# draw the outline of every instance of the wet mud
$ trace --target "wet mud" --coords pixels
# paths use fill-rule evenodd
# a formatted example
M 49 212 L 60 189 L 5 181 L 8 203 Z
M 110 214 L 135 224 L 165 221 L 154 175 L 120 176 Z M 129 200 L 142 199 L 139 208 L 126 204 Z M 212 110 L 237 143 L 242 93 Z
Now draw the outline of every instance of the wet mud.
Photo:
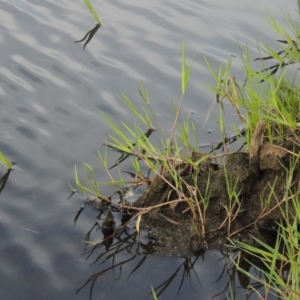
M 300 170 L 297 155 L 300 149 L 297 145 L 298 136 L 281 138 L 270 143 L 264 139 L 265 126 L 262 120 L 257 125 L 251 146 L 249 151 L 242 151 L 224 155 L 222 163 L 214 163 L 210 160 L 205 162 L 198 173 L 187 165 L 180 166 L 180 177 L 185 193 L 189 198 L 190 188 L 197 185 L 198 200 L 204 195 L 208 195 L 209 201 L 205 210 L 200 200 L 199 206 L 205 218 L 202 223 L 199 217 L 194 217 L 185 200 L 175 205 L 165 205 L 154 209 L 143 216 L 141 226 L 148 229 L 148 237 L 153 245 L 155 254 L 165 256 L 178 256 L 182 257 L 199 253 L 208 248 L 222 248 L 227 247 L 236 241 L 240 241 L 256 246 L 255 238 L 269 244 L 274 242 L 279 229 L 279 223 L 284 223 L 282 216 L 282 211 L 288 211 L 291 221 L 295 214 L 294 207 L 289 197 L 293 193 L 298 193 L 300 174 Z M 135 206 L 142 207 L 147 207 L 169 202 L 179 198 L 177 194 L 160 176 L 156 175 L 143 195 L 136 201 Z M 234 206 L 228 189 L 235 191 L 235 200 L 239 199 Z M 165 172 L 164 177 L 173 184 L 172 177 Z M 290 186 L 290 194 L 286 193 L 286 186 Z M 294 166 L 292 172 L 290 166 Z

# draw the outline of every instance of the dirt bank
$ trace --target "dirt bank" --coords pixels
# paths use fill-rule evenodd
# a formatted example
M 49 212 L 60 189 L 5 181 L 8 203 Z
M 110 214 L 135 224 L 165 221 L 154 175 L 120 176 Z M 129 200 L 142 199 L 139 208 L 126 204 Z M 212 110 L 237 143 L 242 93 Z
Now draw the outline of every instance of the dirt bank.
M 289 209 L 290 217 L 294 215 L 293 207 L 286 193 L 286 187 L 290 186 L 290 193 L 297 193 L 300 176 L 299 164 L 296 160 L 297 153 L 299 153 L 298 136 L 281 138 L 272 144 L 265 140 L 264 136 L 265 125 L 262 119 L 257 125 L 249 152 L 243 151 L 224 155 L 225 160 L 221 163 L 212 163 L 212 160 L 205 161 L 196 175 L 195 170 L 186 165 L 180 167 L 180 176 L 184 189 L 185 194 L 189 196 L 191 191 L 190 187 L 195 187 L 195 177 L 199 200 L 203 195 L 209 195 L 208 207 L 204 209 L 203 202 L 199 202 L 200 209 L 206 217 L 203 223 L 199 218 L 194 218 L 186 202 L 181 202 L 175 206 L 166 205 L 152 211 L 142 217 L 142 225 L 149 228 L 149 238 L 152 242 L 157 255 L 172 256 L 186 256 L 201 250 L 206 247 L 224 247 L 228 242 L 228 237 L 232 240 L 238 240 L 251 244 L 255 244 L 253 236 L 267 243 L 273 242 L 278 230 L 278 222 L 282 222 L 282 215 L 281 210 Z M 139 207 L 148 207 L 178 199 L 178 195 L 160 176 L 156 175 L 145 193 L 134 204 Z M 164 177 L 173 184 L 172 178 L 165 172 Z M 291 173 L 291 165 L 296 166 Z M 235 196 L 230 199 L 233 190 Z M 232 198 L 236 200 L 234 207 Z M 201 228 L 206 230 L 204 234 Z

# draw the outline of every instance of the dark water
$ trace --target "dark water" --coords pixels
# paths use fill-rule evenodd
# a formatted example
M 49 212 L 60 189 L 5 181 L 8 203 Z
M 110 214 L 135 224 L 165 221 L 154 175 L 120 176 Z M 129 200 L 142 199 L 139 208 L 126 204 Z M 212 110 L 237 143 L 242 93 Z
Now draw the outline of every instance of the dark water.
M 295 1 L 243 1 L 239 0 L 189 1 L 92 1 L 104 23 L 86 49 L 82 50 L 83 44 L 73 43 L 82 38 L 95 24 L 83 1 L 63 1 L 9 0 L 0 2 L 0 108 L 0 148 L 17 166 L 10 176 L 6 186 L 0 197 L 0 256 L 1 260 L 0 277 L 0 299 L 89 299 L 90 284 L 76 295 L 76 291 L 94 274 L 112 266 L 112 258 L 91 264 L 101 252 L 98 248 L 89 259 L 81 254 L 84 248 L 82 241 L 96 218 L 98 212 L 86 207 L 75 227 L 72 222 L 82 200 L 78 195 L 67 201 L 70 190 L 68 183 L 74 183 L 74 165 L 86 162 L 96 166 L 94 155 L 98 149 L 103 150 L 102 142 L 110 131 L 99 115 L 98 110 L 102 110 L 117 123 L 121 120 L 131 124 L 132 118 L 121 104 L 119 95 L 125 92 L 137 105 L 140 101 L 137 91 L 140 80 L 144 81 L 150 93 L 154 110 L 166 128 L 171 128 L 173 117 L 171 101 L 178 103 L 180 94 L 181 44 L 184 39 L 187 44 L 187 57 L 194 58 L 193 70 L 182 114 L 193 112 L 192 118 L 199 130 L 200 143 L 218 140 L 217 118 L 219 113 L 217 106 L 212 110 L 209 120 L 202 129 L 207 112 L 215 97 L 206 88 L 214 82 L 203 60 L 203 56 L 207 57 L 216 69 L 232 55 L 239 56 L 238 40 L 242 45 L 248 44 L 253 58 L 257 55 L 256 38 L 271 46 L 278 37 L 268 26 L 259 14 L 267 7 L 279 22 L 283 20 L 280 8 L 293 12 L 296 7 Z M 150 285 L 157 287 L 176 274 L 159 299 L 209 299 L 227 287 L 228 275 L 220 276 L 224 267 L 224 258 L 217 250 L 206 253 L 205 258 L 169 259 L 143 255 L 132 246 L 134 250 L 121 252 L 116 258 L 115 263 L 132 260 L 102 274 L 93 286 L 93 299 L 144 299 L 150 291 Z M 235 58 L 233 71 L 236 76 L 243 76 L 241 59 Z M 228 125 L 235 119 L 228 108 Z M 245 297 L 245 290 L 239 289 L 239 299 Z M 215 298 L 222 299 L 226 297 L 226 292 Z M 135 269 L 143 258 L 142 268 Z M 100 172 L 99 179 L 105 179 L 104 174 Z M 185 270 L 190 270 L 190 275 L 186 276 Z M 182 287 L 178 295 L 178 289 L 182 281 Z

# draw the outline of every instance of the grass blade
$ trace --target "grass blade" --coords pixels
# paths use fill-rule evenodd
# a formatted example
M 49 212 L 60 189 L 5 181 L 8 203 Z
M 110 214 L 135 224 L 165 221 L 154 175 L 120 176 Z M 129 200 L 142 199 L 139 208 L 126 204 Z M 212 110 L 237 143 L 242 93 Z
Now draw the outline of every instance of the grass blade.
M 89 1 L 91 0 L 84 0 L 85 3 L 89 9 L 97 23 L 97 24 L 101 25 L 102 23 L 98 15 L 91 2 Z

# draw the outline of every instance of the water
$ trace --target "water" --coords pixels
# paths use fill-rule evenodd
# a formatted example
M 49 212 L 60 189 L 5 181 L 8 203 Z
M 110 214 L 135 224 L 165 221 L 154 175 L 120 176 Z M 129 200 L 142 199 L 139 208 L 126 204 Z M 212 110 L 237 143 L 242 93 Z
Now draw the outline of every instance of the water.
M 10 176 L 0 199 L 0 255 L 1 259 L 0 284 L 1 299 L 89 299 L 89 286 L 75 295 L 76 290 L 92 275 L 111 265 L 111 260 L 91 265 L 92 260 L 80 255 L 84 248 L 82 241 L 92 225 L 97 214 L 92 208 L 86 208 L 75 226 L 72 221 L 82 202 L 79 195 L 67 200 L 70 190 L 68 184 L 74 182 L 74 165 L 86 162 L 96 166 L 94 155 L 98 149 L 103 150 L 103 140 L 111 132 L 99 115 L 98 110 L 104 111 L 116 124 L 121 120 L 132 125 L 132 117 L 122 105 L 119 96 L 125 92 L 137 105 L 140 101 L 137 90 L 141 79 L 148 88 L 155 112 L 166 128 L 170 128 L 174 117 L 171 102 L 178 103 L 180 94 L 181 44 L 184 39 L 187 45 L 187 57 L 194 60 L 192 74 L 185 101 L 183 115 L 192 112 L 192 119 L 198 128 L 201 143 L 218 140 L 217 118 L 219 112 L 216 105 L 212 111 L 208 122 L 202 127 L 208 110 L 214 100 L 213 94 L 206 89 L 209 84 L 213 84 L 213 80 L 203 60 L 203 56 L 207 57 L 215 68 L 225 63 L 231 55 L 235 55 L 233 71 L 236 76 L 243 76 L 237 40 L 243 45 L 247 42 L 253 59 L 257 55 L 256 38 L 273 47 L 278 36 L 271 30 L 259 14 L 268 7 L 278 21 L 284 20 L 280 9 L 281 1 L 187 1 L 92 1 L 104 24 L 83 52 L 83 44 L 74 43 L 94 27 L 94 20 L 82 1 L 61 1 L 9 0 L 0 2 L 0 42 L 1 46 L 0 67 L 0 148 L 17 166 Z M 144 255 L 140 254 L 117 271 L 104 273 L 93 287 L 93 299 L 142 299 L 150 292 L 150 285 L 157 286 L 166 280 L 184 263 L 184 259 L 170 259 L 148 256 L 142 266 L 126 279 Z M 195 298 L 208 299 L 220 292 L 225 284 L 222 280 L 216 283 L 224 264 L 215 262 L 223 256 L 217 252 L 209 252 L 203 261 L 198 259 L 195 268 L 201 284 L 195 275 L 185 281 L 177 299 Z M 161 295 L 159 299 L 172 299 L 176 297 L 180 281 L 177 275 L 176 282 Z M 297 6 L 294 0 L 284 2 L 284 9 L 292 13 Z M 131 252 L 118 255 L 119 262 L 130 258 Z M 234 119 L 233 112 L 227 110 L 229 120 Z

